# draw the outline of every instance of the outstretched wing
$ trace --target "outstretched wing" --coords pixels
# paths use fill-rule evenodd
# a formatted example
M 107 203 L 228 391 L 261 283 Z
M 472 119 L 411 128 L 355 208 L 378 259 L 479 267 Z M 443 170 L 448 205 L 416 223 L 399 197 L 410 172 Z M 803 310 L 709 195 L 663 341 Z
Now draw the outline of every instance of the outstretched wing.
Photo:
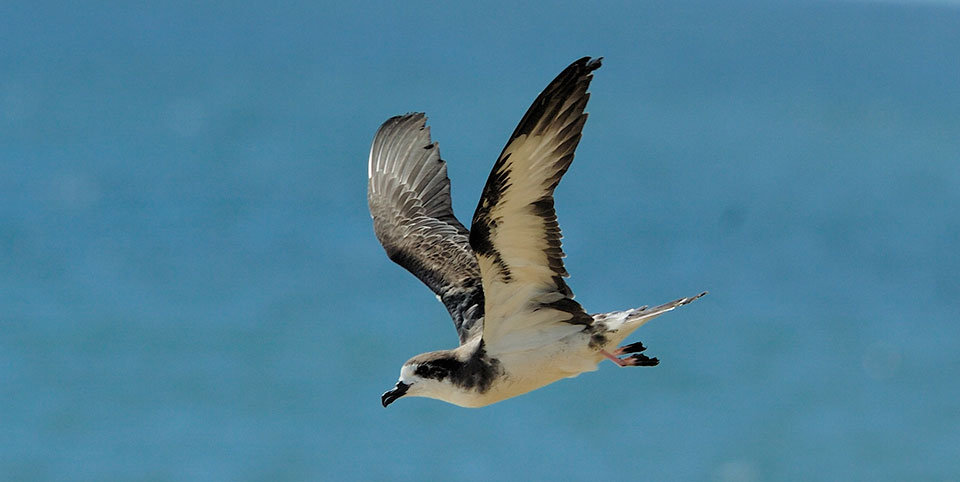
M 485 186 L 472 222 L 470 242 L 478 260 L 486 302 L 483 338 L 487 346 L 522 347 L 525 333 L 542 339 L 552 333 L 558 336 L 580 329 L 593 320 L 573 298 L 573 293 L 564 281 L 568 274 L 562 261 L 561 236 L 554 208 L 553 191 L 572 162 L 587 116 L 584 112 L 589 96 L 587 89 L 592 77 L 591 72 L 601 66 L 601 60 L 584 57 L 568 67 L 553 80 L 539 96 L 523 117 L 494 166 Z
M 368 176 L 368 201 L 376 235 L 390 258 L 420 279 L 438 296 L 453 318 L 461 344 L 481 330 L 484 304 L 479 267 L 468 240 L 468 231 L 455 217 L 452 211 L 449 180 L 446 171 L 446 164 L 440 157 L 438 145 L 431 141 L 424 113 L 416 113 L 390 118 L 378 130 L 373 141 L 369 159 Z

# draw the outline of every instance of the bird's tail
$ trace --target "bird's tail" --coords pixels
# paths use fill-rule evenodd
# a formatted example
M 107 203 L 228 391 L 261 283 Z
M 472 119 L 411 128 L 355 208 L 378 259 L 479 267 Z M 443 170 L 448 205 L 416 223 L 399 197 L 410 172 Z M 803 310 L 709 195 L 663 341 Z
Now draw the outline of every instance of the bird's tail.
M 638 328 L 644 324 L 662 314 L 689 303 L 707 294 L 706 291 L 694 296 L 679 299 L 651 308 L 645 306 L 620 312 L 608 313 L 600 315 L 594 315 L 596 321 L 605 323 L 607 329 L 617 333 L 617 337 L 621 340 Z

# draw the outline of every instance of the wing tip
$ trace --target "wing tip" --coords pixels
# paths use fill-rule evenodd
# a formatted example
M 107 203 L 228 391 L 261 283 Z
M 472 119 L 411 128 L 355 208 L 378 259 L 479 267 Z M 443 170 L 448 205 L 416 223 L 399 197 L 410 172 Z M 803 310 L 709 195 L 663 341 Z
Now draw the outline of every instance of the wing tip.
M 431 141 L 430 136 L 430 132 L 427 122 L 428 118 L 424 112 L 408 112 L 408 113 L 391 117 L 382 123 L 375 133 L 370 152 L 368 162 L 368 180 L 372 180 L 374 171 L 380 170 L 383 166 L 380 163 L 380 157 L 378 149 L 388 148 L 390 142 L 381 142 L 381 140 L 389 138 L 399 132 L 406 131 L 426 131 L 426 140 L 428 144 L 437 144 Z
M 415 123 L 416 122 L 426 123 L 427 118 L 425 112 L 408 112 L 408 113 L 391 117 L 381 124 L 381 129 L 398 125 L 407 122 Z
M 601 57 L 592 58 L 588 56 L 582 58 L 577 62 L 583 62 L 583 66 L 587 69 L 588 73 L 598 69 L 602 66 L 602 62 L 605 57 L 599 56 Z

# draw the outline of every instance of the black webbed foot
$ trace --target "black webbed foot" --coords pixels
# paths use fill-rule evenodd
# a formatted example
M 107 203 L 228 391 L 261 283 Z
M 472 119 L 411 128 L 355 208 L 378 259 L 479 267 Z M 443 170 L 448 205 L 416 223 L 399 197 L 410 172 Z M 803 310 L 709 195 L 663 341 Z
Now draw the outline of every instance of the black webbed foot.
M 640 353 L 636 353 L 628 357 L 623 358 L 622 360 L 627 363 L 631 366 L 656 366 L 659 364 L 659 360 L 656 357 L 652 358 Z
M 621 354 L 638 353 L 643 352 L 647 348 L 640 342 L 637 342 L 621 347 L 616 351 Z

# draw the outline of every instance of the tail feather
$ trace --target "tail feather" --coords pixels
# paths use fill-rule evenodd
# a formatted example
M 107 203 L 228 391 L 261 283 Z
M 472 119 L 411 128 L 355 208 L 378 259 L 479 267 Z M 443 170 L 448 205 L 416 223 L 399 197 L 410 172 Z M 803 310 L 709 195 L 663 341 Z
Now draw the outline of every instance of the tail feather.
M 679 299 L 651 308 L 646 306 L 636 309 L 628 310 L 628 315 L 625 322 L 630 323 L 641 321 L 645 322 L 651 319 L 675 308 L 689 303 L 709 293 L 705 291 L 697 295 Z
M 709 293 L 705 291 L 697 295 L 679 299 L 651 308 L 645 306 L 620 312 L 609 313 L 594 315 L 594 319 L 605 324 L 607 330 L 619 332 L 617 338 L 622 339 L 647 322 L 660 315 L 681 306 L 689 303 Z

